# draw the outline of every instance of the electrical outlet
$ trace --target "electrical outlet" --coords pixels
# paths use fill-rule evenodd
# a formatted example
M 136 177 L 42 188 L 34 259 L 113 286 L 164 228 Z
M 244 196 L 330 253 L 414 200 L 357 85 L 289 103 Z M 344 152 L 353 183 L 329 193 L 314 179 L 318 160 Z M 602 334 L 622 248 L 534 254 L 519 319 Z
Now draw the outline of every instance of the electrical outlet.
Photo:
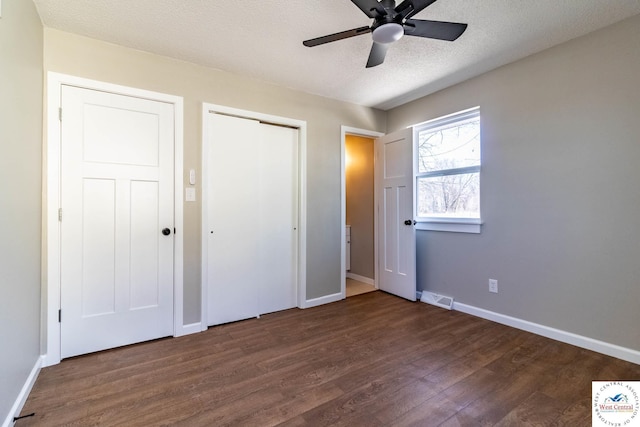
M 498 281 L 495 279 L 489 279 L 489 291 L 493 293 L 498 293 Z

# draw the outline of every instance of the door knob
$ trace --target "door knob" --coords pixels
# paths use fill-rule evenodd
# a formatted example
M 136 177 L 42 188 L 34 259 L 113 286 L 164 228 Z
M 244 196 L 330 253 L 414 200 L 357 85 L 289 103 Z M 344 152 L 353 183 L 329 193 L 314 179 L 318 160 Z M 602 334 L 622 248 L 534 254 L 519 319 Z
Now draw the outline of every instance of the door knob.
M 411 224 L 415 225 L 416 223 L 416 221 L 415 220 L 411 221 L 413 220 L 405 220 L 404 223 L 404 225 L 413 225 Z
M 171 234 L 171 230 L 169 228 L 165 228 L 162 230 L 162 234 L 166 236 L 167 236 Z

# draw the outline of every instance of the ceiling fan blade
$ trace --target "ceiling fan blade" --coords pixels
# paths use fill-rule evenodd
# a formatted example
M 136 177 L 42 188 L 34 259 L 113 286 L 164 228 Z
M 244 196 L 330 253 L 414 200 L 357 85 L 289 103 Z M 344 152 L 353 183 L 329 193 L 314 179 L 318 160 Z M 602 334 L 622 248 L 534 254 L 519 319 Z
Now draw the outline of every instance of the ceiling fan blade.
M 378 16 L 384 16 L 387 14 L 383 7 L 377 0 L 351 0 L 356 6 L 362 10 L 365 14 L 371 18 L 375 18 Z
M 303 41 L 303 45 L 308 47 L 312 47 L 356 36 L 372 32 L 371 31 L 371 28 L 365 26 L 337 33 Z
M 403 19 L 407 19 L 414 15 L 418 13 L 437 0 L 405 0 L 399 5 L 394 10 L 401 15 Z
M 389 44 L 385 44 L 374 42 L 365 68 L 369 68 L 374 67 L 383 63 L 384 61 Z
M 467 24 L 425 20 L 407 19 L 404 24 L 405 35 L 422 37 L 450 41 L 455 41 L 466 30 Z

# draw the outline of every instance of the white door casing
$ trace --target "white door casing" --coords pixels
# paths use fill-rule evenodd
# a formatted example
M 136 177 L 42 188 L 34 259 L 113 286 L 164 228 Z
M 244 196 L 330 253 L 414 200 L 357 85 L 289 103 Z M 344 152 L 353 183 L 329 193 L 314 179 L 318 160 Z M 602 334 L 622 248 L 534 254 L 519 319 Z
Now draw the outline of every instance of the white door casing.
M 139 98 L 68 86 L 63 86 L 61 107 L 65 117 L 62 123 L 61 226 L 61 357 L 68 357 L 171 335 L 173 331 L 173 241 L 174 219 L 173 169 L 174 140 L 173 105 Z M 161 234 L 162 229 L 169 231 L 168 235 Z
M 174 198 L 173 206 L 175 226 L 179 232 L 174 237 L 173 279 L 174 285 L 174 325 L 173 335 L 178 336 L 201 331 L 200 323 L 184 325 L 183 316 L 183 239 L 182 235 L 183 217 L 182 191 L 183 153 L 183 97 L 176 96 L 48 71 L 47 75 L 46 126 L 46 140 L 44 157 L 46 161 L 43 165 L 43 174 L 46 178 L 46 196 L 44 210 L 46 214 L 46 219 L 43 229 L 43 268 L 45 272 L 42 285 L 43 301 L 42 313 L 43 321 L 43 366 L 50 366 L 59 363 L 61 359 L 61 325 L 59 321 L 61 297 L 60 271 L 61 267 L 61 224 L 59 220 L 61 197 L 61 126 L 63 113 L 61 109 L 62 101 L 62 90 L 64 86 L 71 86 L 165 102 L 173 106 L 174 140 Z
M 296 307 L 298 251 L 298 129 L 264 124 L 256 120 L 209 113 L 206 117 L 209 137 L 206 143 L 207 174 L 206 181 L 206 231 L 207 275 L 205 276 L 207 292 L 207 324 L 214 325 L 258 316 L 262 314 Z
M 413 163 L 413 130 L 409 128 L 398 132 L 381 137 L 376 140 L 376 188 L 378 219 L 377 239 L 378 243 L 378 287 L 382 290 L 412 301 L 416 301 L 416 252 L 413 207 L 414 200 Z

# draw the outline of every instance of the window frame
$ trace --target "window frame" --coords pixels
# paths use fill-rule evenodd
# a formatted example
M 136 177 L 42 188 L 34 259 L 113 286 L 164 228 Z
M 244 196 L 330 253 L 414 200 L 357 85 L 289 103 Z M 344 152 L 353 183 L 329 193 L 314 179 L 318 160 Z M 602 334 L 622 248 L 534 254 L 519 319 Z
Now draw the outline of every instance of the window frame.
M 430 172 L 419 172 L 419 133 L 424 132 L 434 132 L 440 129 L 450 127 L 455 124 L 476 119 L 481 120 L 480 107 L 476 106 L 472 108 L 427 121 L 413 126 L 414 142 L 414 215 L 417 230 L 474 233 L 480 233 L 483 222 L 481 214 L 481 195 L 479 195 L 480 201 L 478 218 L 455 218 L 419 216 L 418 203 L 418 197 L 419 179 L 428 178 L 476 173 L 481 181 L 482 161 L 482 136 L 480 140 L 480 165 L 446 169 Z

